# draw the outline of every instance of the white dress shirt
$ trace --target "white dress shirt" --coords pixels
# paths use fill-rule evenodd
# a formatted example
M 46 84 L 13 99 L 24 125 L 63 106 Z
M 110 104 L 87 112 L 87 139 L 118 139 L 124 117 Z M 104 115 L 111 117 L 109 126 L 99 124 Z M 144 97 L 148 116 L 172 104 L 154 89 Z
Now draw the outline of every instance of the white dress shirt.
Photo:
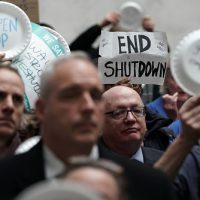
M 47 179 L 51 179 L 55 177 L 60 174 L 66 170 L 66 167 L 63 161 L 60 160 L 45 144 L 43 146 L 45 170 L 45 176 Z M 96 160 L 99 158 L 99 154 L 97 145 L 94 145 L 89 156 L 91 159 Z
M 141 147 L 140 147 L 137 152 L 133 155 L 132 155 L 131 159 L 134 159 L 139 161 L 143 163 L 144 163 L 144 159 Z

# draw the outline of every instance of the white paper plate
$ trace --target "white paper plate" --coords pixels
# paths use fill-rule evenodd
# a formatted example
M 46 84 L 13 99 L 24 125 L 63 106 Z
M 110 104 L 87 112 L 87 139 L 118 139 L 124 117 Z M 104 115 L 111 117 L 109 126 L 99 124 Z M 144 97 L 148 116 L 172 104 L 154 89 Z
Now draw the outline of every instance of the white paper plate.
M 32 23 L 32 38 L 30 43 L 23 53 L 14 59 L 13 58 L 12 66 L 18 69 L 25 84 L 25 108 L 29 111 L 33 109 L 35 109 L 35 101 L 40 95 L 40 78 L 42 73 L 48 65 L 48 63 L 52 61 L 58 57 L 61 56 L 66 55 L 65 50 L 55 37 L 50 33 L 45 28 L 34 23 Z
M 200 29 L 189 34 L 183 38 L 177 46 L 173 54 L 172 53 L 171 64 L 171 68 L 172 74 L 175 80 L 183 90 L 187 93 L 191 95 L 196 95 L 194 94 L 200 93 Z
M 120 20 L 119 25 L 122 29 L 125 29 L 131 31 L 137 31 L 139 27 L 141 27 L 143 15 L 143 11 L 140 5 L 134 2 L 127 2 L 122 5 L 120 10 L 121 16 Z
M 5 2 L 0 1 L 0 51 L 7 53 L 6 54 L 6 58 L 11 59 L 17 56 L 23 52 L 30 42 L 31 40 L 32 33 L 30 20 L 23 10 L 13 4 Z
M 48 27 L 43 26 L 45 27 L 44 28 L 48 30 L 56 39 L 63 48 L 65 51 L 66 55 L 69 55 L 70 53 L 69 45 L 68 44 L 64 38 L 64 37 L 54 30 Z

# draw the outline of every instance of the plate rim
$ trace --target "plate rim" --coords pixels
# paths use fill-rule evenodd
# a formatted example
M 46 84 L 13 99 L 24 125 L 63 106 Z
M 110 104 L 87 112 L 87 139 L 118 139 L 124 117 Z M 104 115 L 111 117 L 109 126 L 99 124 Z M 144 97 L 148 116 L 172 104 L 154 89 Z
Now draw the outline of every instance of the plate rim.
M 20 17 L 20 22 L 23 26 L 27 26 L 23 29 L 26 31 L 22 31 L 26 34 L 23 34 L 27 37 L 24 37 L 24 42 L 16 49 L 18 50 L 12 50 L 12 48 L 8 50 L 3 51 L 3 49 L 1 50 L 0 51 L 5 52 L 6 56 L 4 57 L 7 59 L 12 59 L 21 54 L 27 47 L 31 40 L 32 36 L 32 32 L 31 23 L 29 18 L 25 12 L 20 8 L 14 4 L 8 2 L 4 2 L 0 1 L 0 10 L 5 9 L 6 7 L 6 12 L 3 13 L 5 13 L 15 17 L 16 15 L 19 19 Z M 16 45 L 15 43 L 14 48 Z
M 140 12 L 140 16 L 139 16 L 142 20 L 143 14 L 143 10 L 141 6 L 137 3 L 136 2 L 128 1 L 130 2 L 126 2 L 123 4 L 122 5 L 120 8 L 120 13 L 122 13 L 125 8 L 130 7 L 131 7 L 138 11 L 139 14 Z M 119 25 L 121 26 L 119 27 L 124 27 L 126 29 L 136 29 L 140 28 L 140 24 L 138 22 L 131 25 L 131 26 L 124 23 L 120 20 Z
M 53 35 L 59 39 L 63 48 L 64 48 L 66 54 L 70 54 L 70 50 L 69 46 L 67 42 L 61 34 L 54 30 L 48 27 L 42 26 L 44 28 L 48 31 Z
M 175 49 L 172 55 L 172 57 L 170 63 L 170 68 L 173 76 L 175 80 L 182 89 L 187 93 L 191 95 L 195 95 L 200 92 L 200 90 L 198 91 L 195 90 L 196 87 L 197 89 L 200 85 L 187 76 L 185 72 L 184 74 L 184 68 L 179 66 L 182 65 L 183 65 L 183 54 L 187 51 L 187 47 L 193 43 L 196 41 L 194 40 L 200 40 L 200 36 L 199 38 L 194 38 L 195 36 L 200 34 L 200 29 L 199 29 L 190 33 L 184 37 L 183 38 L 178 44 Z M 177 73 L 178 70 L 181 73 Z M 182 69 L 183 69 L 183 70 L 179 70 Z

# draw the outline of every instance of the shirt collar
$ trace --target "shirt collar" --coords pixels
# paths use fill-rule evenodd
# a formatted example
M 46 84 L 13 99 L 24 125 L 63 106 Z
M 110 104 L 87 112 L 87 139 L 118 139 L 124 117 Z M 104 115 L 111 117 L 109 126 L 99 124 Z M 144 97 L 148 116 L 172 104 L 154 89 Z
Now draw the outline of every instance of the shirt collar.
M 44 156 L 45 168 L 45 176 L 48 180 L 49 179 L 53 178 L 65 171 L 66 167 L 64 163 L 47 147 L 48 146 L 44 144 L 43 147 Z M 99 153 L 97 145 L 94 145 L 89 156 L 91 159 L 96 160 L 99 158 Z
M 144 163 L 144 159 L 141 147 L 140 147 L 137 152 L 133 155 L 132 155 L 131 159 L 134 159 L 139 161 L 143 163 Z

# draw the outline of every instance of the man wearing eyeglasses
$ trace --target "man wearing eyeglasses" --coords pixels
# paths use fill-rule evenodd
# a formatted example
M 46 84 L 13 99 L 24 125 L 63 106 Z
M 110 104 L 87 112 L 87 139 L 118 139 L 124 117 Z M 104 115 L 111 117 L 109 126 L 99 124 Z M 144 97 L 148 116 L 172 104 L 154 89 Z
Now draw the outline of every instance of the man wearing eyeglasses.
M 99 142 L 100 149 L 105 148 L 109 149 L 113 154 L 121 155 L 130 159 L 135 159 L 143 163 L 154 164 L 161 156 L 162 152 L 151 148 L 142 147 L 143 140 L 147 129 L 146 127 L 145 114 L 145 108 L 143 103 L 139 95 L 136 91 L 131 88 L 124 86 L 115 86 L 105 92 L 103 96 L 105 103 L 105 124 L 103 128 L 103 133 L 102 137 Z

